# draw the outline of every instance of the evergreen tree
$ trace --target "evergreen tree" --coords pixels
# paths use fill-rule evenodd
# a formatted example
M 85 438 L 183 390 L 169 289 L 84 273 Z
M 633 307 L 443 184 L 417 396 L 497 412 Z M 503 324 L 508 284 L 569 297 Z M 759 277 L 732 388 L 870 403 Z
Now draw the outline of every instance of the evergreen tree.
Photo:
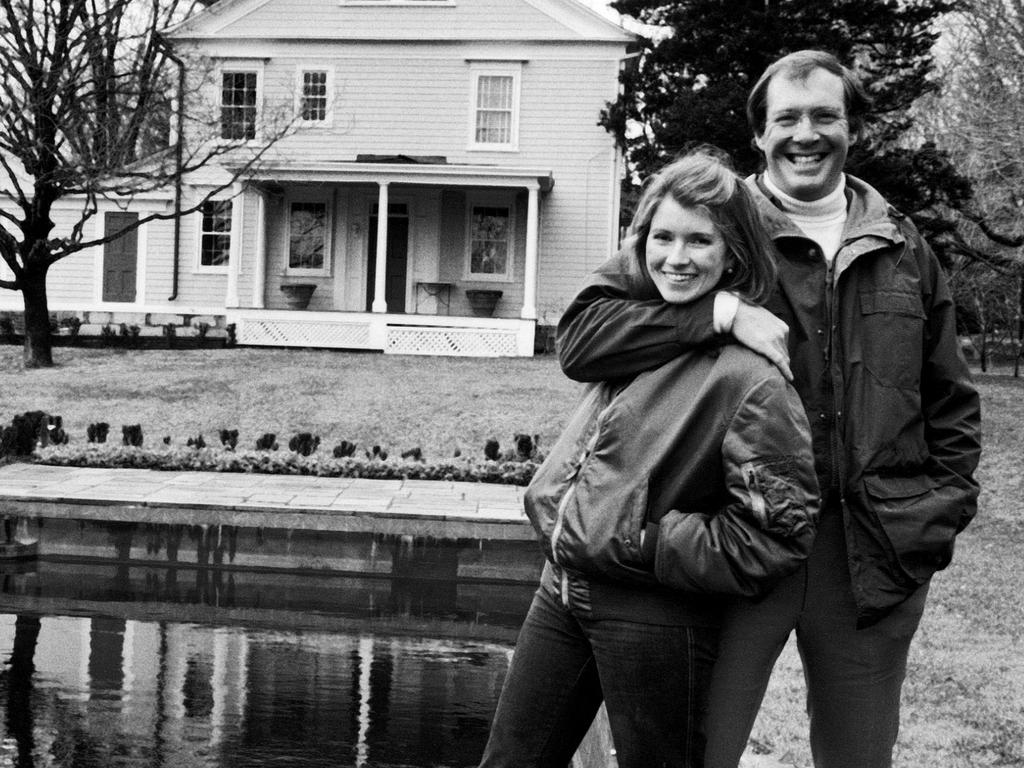
M 623 94 L 602 113 L 601 123 L 617 136 L 637 177 L 644 178 L 674 156 L 699 143 L 710 143 L 730 152 L 740 173 L 759 171 L 763 160 L 752 144 L 745 113 L 746 95 L 767 66 L 778 58 L 793 51 L 810 48 L 829 51 L 860 74 L 875 104 L 863 137 L 853 146 L 847 169 L 877 187 L 895 206 L 913 217 L 926 234 L 937 236 L 950 226 L 937 212 L 944 206 L 961 207 L 970 195 L 970 187 L 935 145 L 914 142 L 909 108 L 918 97 L 936 90 L 937 83 L 928 77 L 932 70 L 933 21 L 955 6 L 946 0 L 836 0 L 828 4 L 815 0 L 684 0 L 676 3 L 653 0 L 615 0 L 611 7 L 657 30 L 644 43 L 636 64 L 622 73 Z

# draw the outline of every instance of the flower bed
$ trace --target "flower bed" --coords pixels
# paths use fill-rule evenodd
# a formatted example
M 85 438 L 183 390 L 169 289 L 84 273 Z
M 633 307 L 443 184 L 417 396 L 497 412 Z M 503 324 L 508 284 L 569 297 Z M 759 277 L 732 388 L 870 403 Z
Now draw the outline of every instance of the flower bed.
M 38 449 L 32 457 L 40 463 L 63 466 L 117 468 L 138 468 L 169 471 L 203 471 L 278 474 L 377 479 L 403 479 L 481 482 L 526 486 L 539 465 L 536 461 L 477 460 L 459 457 L 443 461 L 427 462 L 413 460 L 347 457 L 337 458 L 314 454 L 306 456 L 289 451 L 234 451 L 221 448 L 169 447 L 157 449 L 99 444 L 57 445 Z

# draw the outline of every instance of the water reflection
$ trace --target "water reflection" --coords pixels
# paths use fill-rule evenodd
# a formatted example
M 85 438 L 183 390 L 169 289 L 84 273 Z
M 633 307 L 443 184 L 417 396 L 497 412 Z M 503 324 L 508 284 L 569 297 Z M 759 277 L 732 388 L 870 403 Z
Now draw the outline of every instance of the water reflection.
M 509 656 L 508 644 L 468 640 L 403 637 L 377 633 L 276 629 L 143 620 L 109 617 L 0 613 L 0 702 L 3 709 L 0 764 L 29 768 L 63 766 L 79 768 L 295 765 L 305 767 L 349 765 L 368 768 L 391 766 L 466 766 L 478 760 Z

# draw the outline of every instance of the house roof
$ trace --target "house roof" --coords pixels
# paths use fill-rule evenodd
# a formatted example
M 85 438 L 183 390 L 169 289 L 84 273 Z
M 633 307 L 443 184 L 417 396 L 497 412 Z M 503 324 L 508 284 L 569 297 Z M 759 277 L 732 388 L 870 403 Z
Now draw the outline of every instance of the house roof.
M 253 39 L 287 41 L 397 41 L 420 42 L 443 41 L 543 41 L 631 43 L 636 39 L 634 35 L 577 0 L 221 0 L 165 32 L 169 38 L 180 40 Z
M 335 183 L 377 183 L 383 179 L 393 183 L 433 186 L 460 186 L 516 188 L 536 187 L 540 192 L 549 192 L 555 184 L 552 169 L 490 166 L 436 162 L 437 158 L 382 159 L 377 156 L 366 156 L 354 162 L 280 162 L 263 164 L 251 173 L 251 181 L 259 183 L 303 183 L 312 184 Z

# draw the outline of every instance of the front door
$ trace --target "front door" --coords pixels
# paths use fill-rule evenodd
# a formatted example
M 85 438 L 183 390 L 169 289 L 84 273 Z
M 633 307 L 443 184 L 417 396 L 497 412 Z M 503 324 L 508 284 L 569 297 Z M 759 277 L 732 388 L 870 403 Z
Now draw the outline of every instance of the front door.
M 385 274 L 385 298 L 388 313 L 404 313 L 406 309 L 409 222 L 406 204 L 393 204 L 389 206 Z M 376 257 L 378 217 L 375 205 L 370 217 L 368 229 L 368 270 L 366 312 L 372 311 L 376 268 Z
M 138 245 L 137 229 L 133 228 L 126 232 L 124 231 L 136 223 L 138 219 L 138 213 L 107 212 L 104 219 L 104 237 L 116 236 L 104 244 L 102 300 L 106 302 L 134 302 L 136 298 L 136 284 Z

